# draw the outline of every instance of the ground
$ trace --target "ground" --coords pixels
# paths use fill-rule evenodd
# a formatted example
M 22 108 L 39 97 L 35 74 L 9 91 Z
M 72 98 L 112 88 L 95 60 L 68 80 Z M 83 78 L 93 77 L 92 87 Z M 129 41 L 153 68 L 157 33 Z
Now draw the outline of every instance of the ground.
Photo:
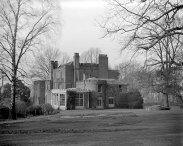
M 158 111 L 136 110 L 112 109 L 114 110 L 85 110 L 67 111 L 63 111 L 57 115 L 45 116 L 34 117 L 27 119 L 22 119 L 15 121 L 0 121 L 0 145 L 35 145 L 42 145 L 46 146 L 55 145 L 63 145 L 70 146 L 75 145 L 80 146 L 84 145 L 93 146 L 104 146 L 102 145 L 110 146 L 112 145 L 117 146 L 117 145 L 132 146 L 179 146 L 183 145 L 183 110 Z

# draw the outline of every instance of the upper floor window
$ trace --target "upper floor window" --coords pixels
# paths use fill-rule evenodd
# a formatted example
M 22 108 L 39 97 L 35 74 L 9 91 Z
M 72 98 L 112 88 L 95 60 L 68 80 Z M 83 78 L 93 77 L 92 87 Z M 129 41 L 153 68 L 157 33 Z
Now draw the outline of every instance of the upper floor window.
M 102 85 L 100 83 L 98 86 L 98 92 L 101 93 L 102 91 Z

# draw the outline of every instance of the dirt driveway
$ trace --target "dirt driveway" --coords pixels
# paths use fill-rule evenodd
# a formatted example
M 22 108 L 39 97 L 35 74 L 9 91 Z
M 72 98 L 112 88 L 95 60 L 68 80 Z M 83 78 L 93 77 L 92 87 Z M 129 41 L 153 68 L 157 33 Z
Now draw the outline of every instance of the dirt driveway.
M 35 145 L 49 145 L 63 145 L 70 146 L 74 145 L 83 146 L 87 145 L 92 146 L 112 145 L 116 146 L 118 145 L 131 146 L 135 145 L 136 146 L 179 146 L 183 145 L 183 113 L 181 110 L 159 111 L 133 110 L 113 109 L 115 110 L 89 110 L 81 111 L 83 110 L 73 111 L 64 111 L 60 114 L 48 116 L 33 117 L 29 119 L 21 119 L 16 121 L 12 121 L 0 122 L 0 145 Z

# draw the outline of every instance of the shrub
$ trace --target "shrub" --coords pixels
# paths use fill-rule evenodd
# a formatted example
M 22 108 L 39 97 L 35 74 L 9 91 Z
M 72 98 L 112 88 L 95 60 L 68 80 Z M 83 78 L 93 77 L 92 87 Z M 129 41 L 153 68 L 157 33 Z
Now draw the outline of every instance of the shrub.
M 37 105 L 32 105 L 28 107 L 27 110 L 27 114 L 30 115 L 37 116 L 38 115 L 42 115 L 42 110 L 41 106 Z
M 46 115 L 52 114 L 54 110 L 52 106 L 50 105 L 52 104 L 47 103 L 42 105 L 41 104 L 42 112 L 45 116 Z
M 122 96 L 118 99 L 117 104 L 118 102 L 117 107 L 123 108 L 127 108 L 142 109 L 143 107 L 143 98 L 141 96 L 140 92 L 136 91 L 132 91 L 134 92 L 130 92 L 120 95 Z
M 58 109 L 54 109 L 52 113 L 53 115 L 61 112 L 60 111 L 59 109 Z
M 10 114 L 10 109 L 8 107 L 2 106 L 0 108 L 0 119 L 8 119 Z

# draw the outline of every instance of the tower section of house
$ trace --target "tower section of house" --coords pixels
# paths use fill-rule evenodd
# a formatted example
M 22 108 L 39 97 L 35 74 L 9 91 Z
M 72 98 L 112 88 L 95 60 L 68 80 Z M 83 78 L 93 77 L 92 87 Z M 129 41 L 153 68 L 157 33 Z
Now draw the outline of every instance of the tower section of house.
M 36 80 L 38 81 L 34 81 L 33 91 L 34 89 L 33 94 L 33 103 L 36 105 L 44 104 L 45 102 L 45 81 L 43 80 Z
M 108 59 L 107 55 L 103 54 L 99 54 L 99 78 L 108 79 Z

